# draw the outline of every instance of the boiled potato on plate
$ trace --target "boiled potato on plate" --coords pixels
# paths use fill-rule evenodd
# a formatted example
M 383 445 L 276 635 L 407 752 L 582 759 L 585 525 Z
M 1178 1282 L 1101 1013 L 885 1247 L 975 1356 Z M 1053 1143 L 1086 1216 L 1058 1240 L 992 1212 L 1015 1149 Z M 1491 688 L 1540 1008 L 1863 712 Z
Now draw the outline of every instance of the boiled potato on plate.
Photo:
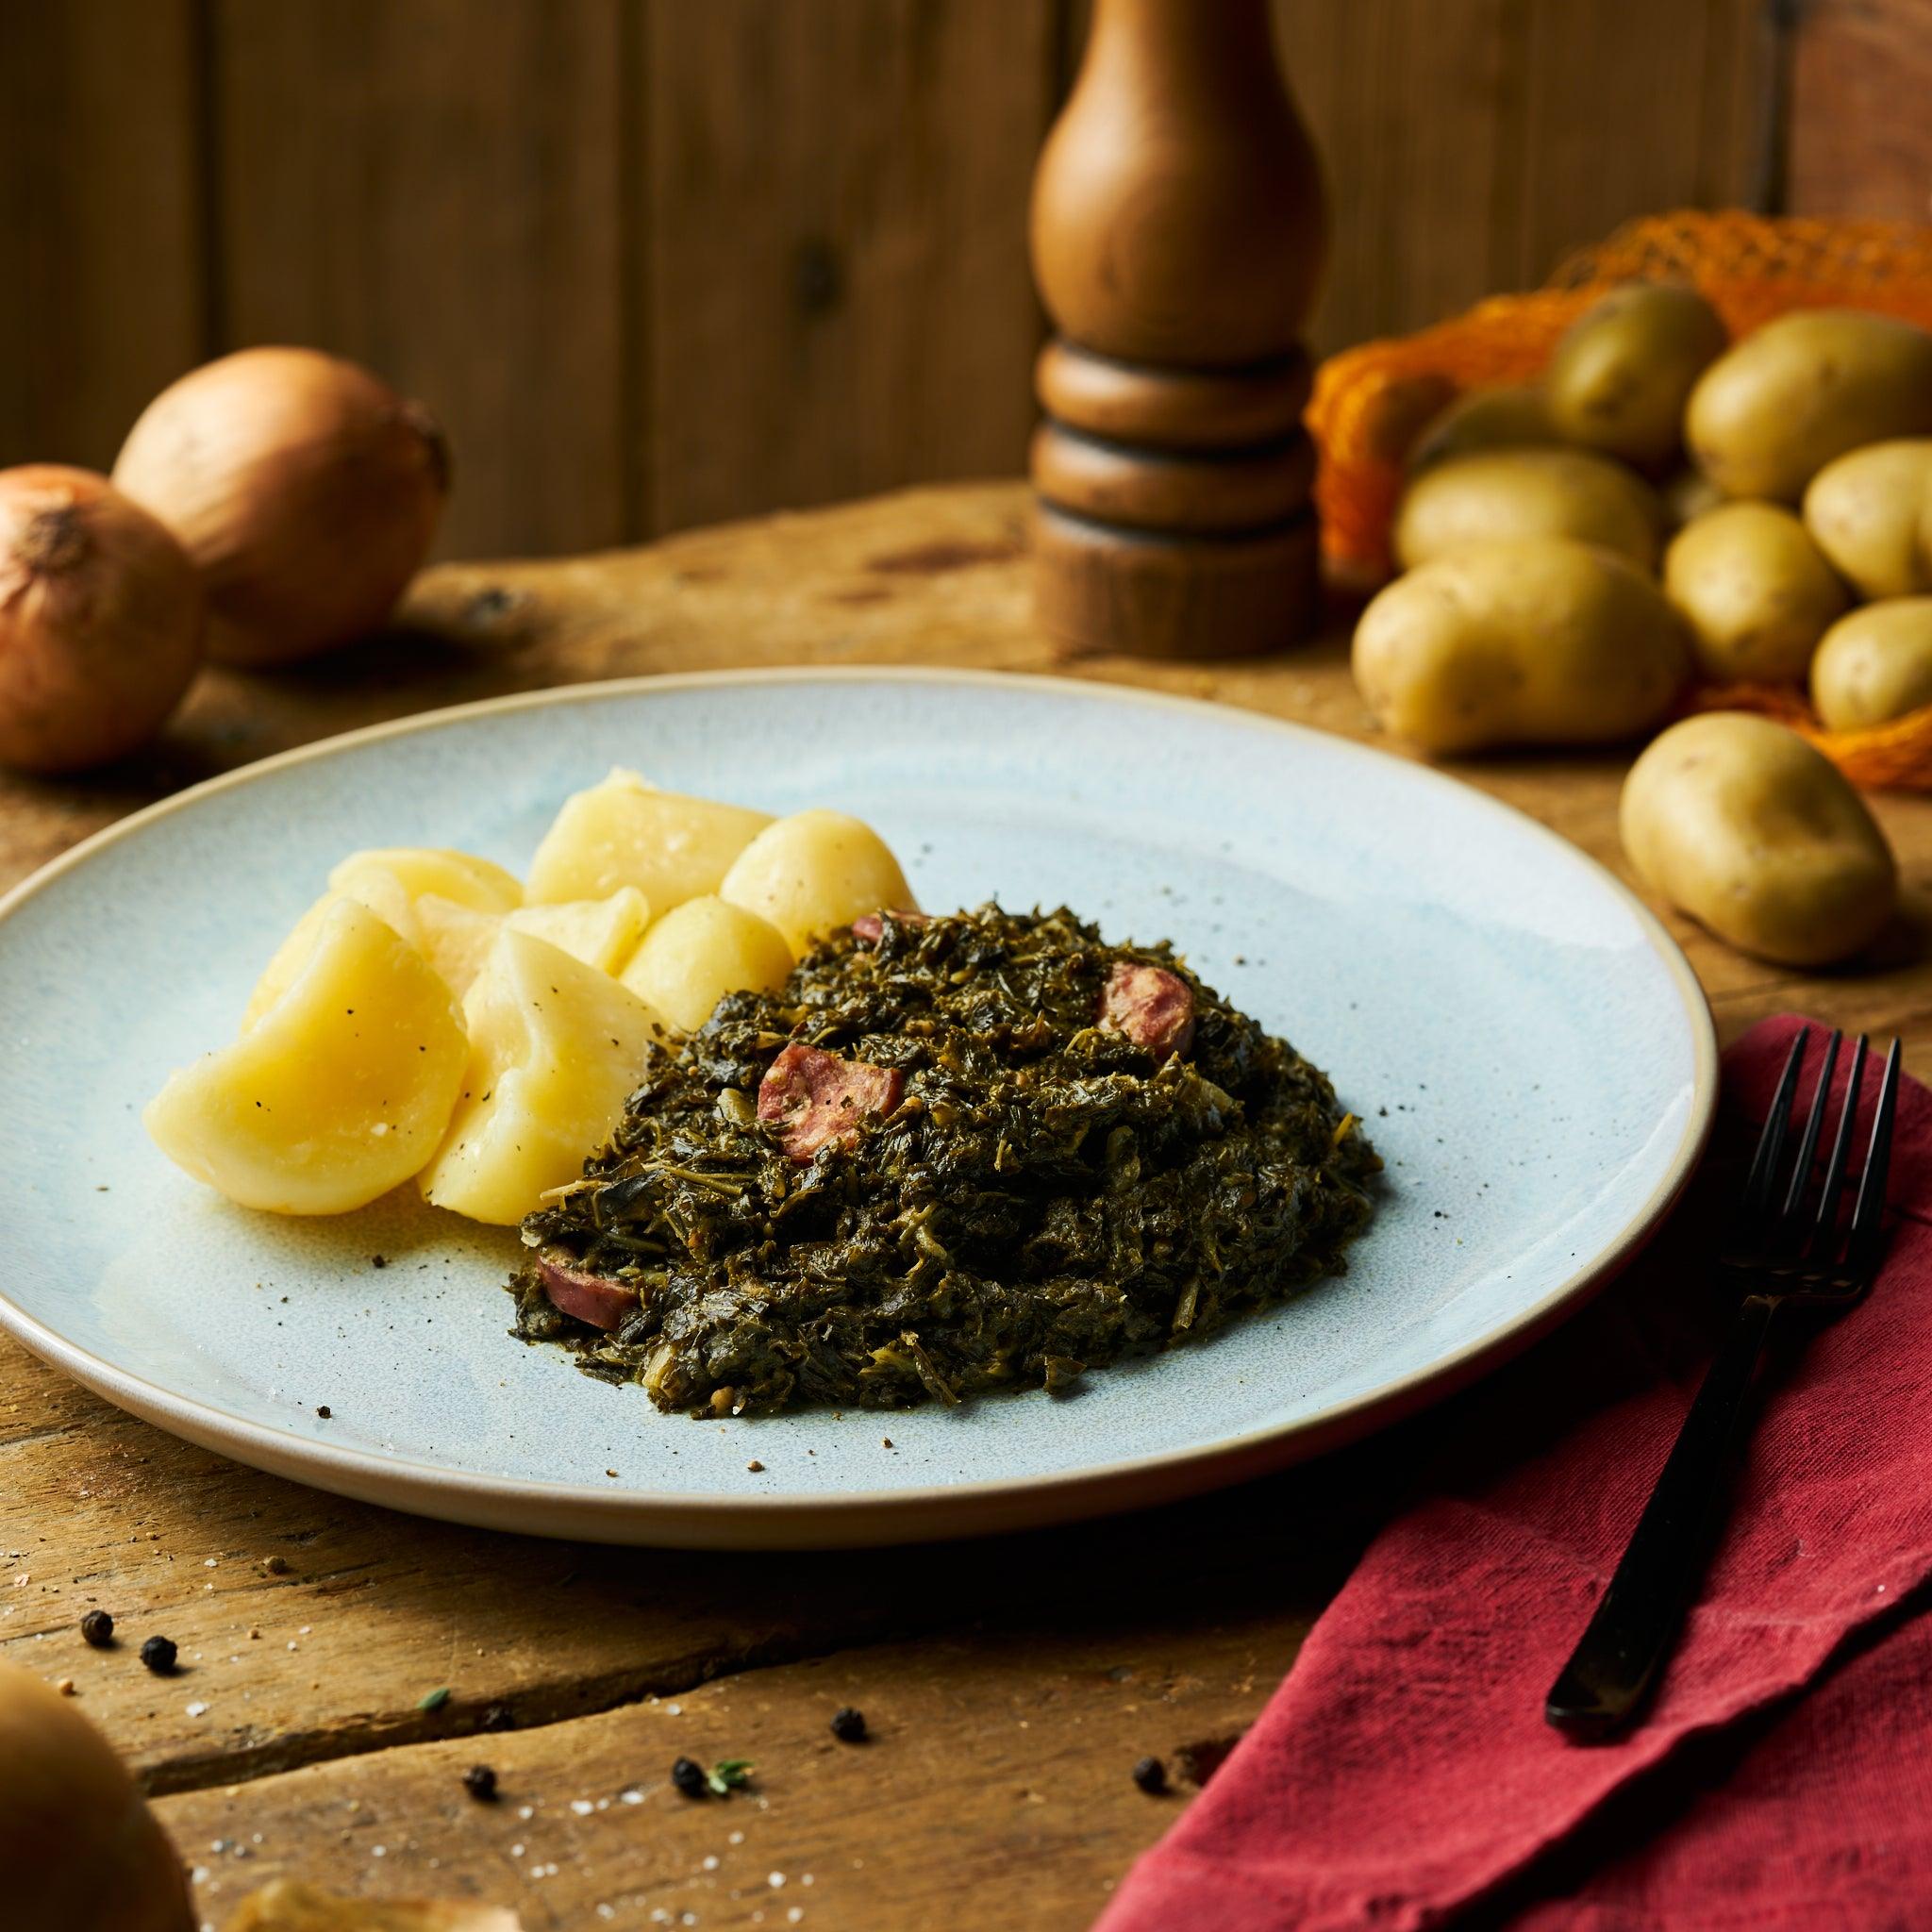
M 455 998 L 421 953 L 358 900 L 345 896 L 326 909 L 300 971 L 234 1043 L 173 1074 L 142 1117 L 154 1140 L 180 1167 L 242 1205 L 286 1214 L 332 1214 L 364 1206 L 415 1174 L 441 1141 L 457 1102 L 468 1050 Z
M 730 991 L 768 991 L 783 984 L 794 964 L 791 949 L 778 930 L 762 916 L 712 894 L 685 901 L 654 924 L 622 974 L 622 981 L 673 1025 L 689 1033 L 702 1026 L 723 996 Z
M 1620 807 L 1621 840 L 1631 862 L 1649 888 L 1740 950 L 1781 964 L 1812 967 L 1845 958 L 1864 947 L 1887 924 L 1897 897 L 1896 867 L 1889 846 L 1862 799 L 1833 763 L 1796 733 L 1761 716 L 1715 712 L 1685 720 L 1661 734 L 1637 759 L 1625 780 Z
M 717 889 L 719 898 L 758 914 L 779 931 L 795 957 L 802 957 L 814 942 L 848 926 L 857 916 L 885 909 L 919 909 L 895 857 L 874 830 L 859 820 L 834 810 L 814 808 L 769 824 L 743 849 Z
M 505 926 L 462 1003 L 470 1047 L 446 1136 L 419 1178 L 427 1200 L 486 1224 L 513 1224 L 538 1207 L 545 1191 L 575 1178 L 614 1128 L 664 1024 L 643 1001 L 607 974 L 528 934 Z
M 625 885 L 638 888 L 658 916 L 689 898 L 716 891 L 734 860 L 772 819 L 768 813 L 660 791 L 634 772 L 617 769 L 599 784 L 569 798 L 536 852 L 530 870 L 526 897 L 531 904 L 604 899 Z

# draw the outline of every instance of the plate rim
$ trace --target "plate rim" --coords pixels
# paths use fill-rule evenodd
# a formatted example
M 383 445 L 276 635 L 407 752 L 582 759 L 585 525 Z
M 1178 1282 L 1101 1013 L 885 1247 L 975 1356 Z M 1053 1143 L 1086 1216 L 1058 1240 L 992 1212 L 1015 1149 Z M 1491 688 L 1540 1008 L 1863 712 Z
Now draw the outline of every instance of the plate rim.
M 1306 1416 L 1187 1448 L 1102 1461 L 1058 1473 L 820 1496 L 693 1495 L 494 1475 L 305 1438 L 166 1387 L 70 1341 L 19 1305 L 0 1281 L 0 1326 L 34 1354 L 127 1412 L 253 1467 L 351 1497 L 479 1526 L 590 1541 L 731 1549 L 820 1547 L 921 1541 L 1050 1524 L 1173 1500 L 1303 1460 L 1384 1426 L 1446 1396 L 1529 1345 L 1615 1277 L 1647 1241 L 1687 1187 L 1709 1139 L 1718 1101 L 1718 1045 L 1708 998 L 1682 949 L 1643 900 L 1600 860 L 1527 812 L 1442 770 L 1337 733 L 1241 706 L 1097 679 L 979 668 L 892 665 L 743 667 L 634 675 L 511 692 L 390 719 L 289 748 L 203 780 L 111 823 L 42 865 L 0 897 L 0 935 L 18 909 L 108 849 L 214 795 L 369 743 L 424 734 L 486 716 L 690 688 L 879 682 L 988 687 L 1187 712 L 1256 731 L 1314 740 L 1350 758 L 1401 768 L 1420 784 L 1443 788 L 1530 832 L 1586 872 L 1628 912 L 1674 987 L 1694 1053 L 1690 1117 L 1662 1175 L 1607 1242 L 1499 1330 L 1374 1389 Z

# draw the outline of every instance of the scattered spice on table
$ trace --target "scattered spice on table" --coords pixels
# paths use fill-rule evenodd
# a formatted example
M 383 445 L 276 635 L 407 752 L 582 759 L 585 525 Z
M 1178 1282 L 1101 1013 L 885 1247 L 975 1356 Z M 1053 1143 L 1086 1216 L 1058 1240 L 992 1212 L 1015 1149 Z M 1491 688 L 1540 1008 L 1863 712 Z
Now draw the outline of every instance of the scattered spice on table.
M 173 1674 L 176 1666 L 178 1652 L 175 1641 L 164 1636 L 153 1636 L 144 1641 L 140 1651 L 140 1659 L 147 1669 L 158 1674 Z
M 708 1783 L 704 1770 L 696 1761 L 687 1757 L 680 1757 L 675 1760 L 671 1769 L 671 1780 L 679 1792 L 688 1798 L 697 1799 L 707 1794 Z
M 1134 1765 L 1131 1774 L 1134 1782 L 1142 1791 L 1152 1795 L 1162 1794 L 1167 1789 L 1167 1776 L 1164 1764 L 1159 1758 L 1150 1756 L 1141 1758 Z
M 449 1701 L 450 1693 L 448 1687 L 438 1687 L 425 1693 L 419 1701 L 417 1707 L 419 1711 L 429 1713 L 440 1709 Z
M 831 1733 L 841 1741 L 854 1744 L 866 1740 L 869 1732 L 863 1712 L 855 1707 L 841 1707 L 834 1714 L 830 1722 Z
M 84 1641 L 91 1646 L 99 1649 L 108 1648 L 113 1641 L 114 1621 L 110 1614 L 98 1608 L 85 1614 L 81 1620 L 79 1629 Z
M 322 1419 L 330 1419 L 332 1414 L 329 1405 L 321 1405 L 316 1407 L 315 1414 Z
M 285 1557 L 277 1554 L 271 1554 L 262 1560 L 262 1567 L 266 1574 L 273 1575 L 279 1575 L 287 1574 L 290 1567 Z
M 710 1791 L 719 1796 L 726 1796 L 731 1790 L 744 1788 L 749 1784 L 750 1774 L 755 1768 L 751 1760 L 741 1758 L 726 1758 L 717 1762 L 707 1775 L 706 1782 Z
M 372 1257 L 372 1266 L 377 1270 L 385 1269 L 388 1264 L 387 1257 L 383 1255 L 378 1253 Z
M 760 1459 L 749 1459 L 746 1465 L 747 1471 L 751 1473 L 763 1473 L 765 1466 Z
M 477 1763 L 463 1773 L 461 1782 L 472 1799 L 486 1803 L 494 1801 L 498 1795 L 497 1774 L 491 1766 Z
M 61 1677 L 56 1684 L 57 1692 L 63 1696 L 72 1697 L 77 1694 L 76 1685 L 73 1677 Z

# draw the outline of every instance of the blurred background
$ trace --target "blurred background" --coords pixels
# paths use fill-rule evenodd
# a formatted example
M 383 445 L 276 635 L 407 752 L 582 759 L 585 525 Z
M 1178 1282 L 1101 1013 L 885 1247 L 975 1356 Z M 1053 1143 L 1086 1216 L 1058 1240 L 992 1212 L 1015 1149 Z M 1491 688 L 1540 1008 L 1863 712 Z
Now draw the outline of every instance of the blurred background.
M 945 477 L 1019 473 L 1034 412 L 1027 373 L 1043 330 L 1024 257 L 1025 197 L 1037 150 L 1079 58 L 1083 0 L 5 0 L 0 6 L 0 195 L 13 259 L 0 281 L 0 466 L 35 457 L 107 467 L 135 414 L 171 378 L 223 349 L 267 341 L 312 343 L 362 359 L 443 417 L 458 454 L 458 486 L 438 548 L 445 557 L 586 550 L 728 517 Z M 1641 211 L 1709 205 L 1925 219 L 1932 161 L 1932 5 L 1926 0 L 1276 0 L 1289 76 L 1328 165 L 1338 229 L 1317 349 L 1424 324 L 1496 290 L 1538 282 L 1565 252 Z

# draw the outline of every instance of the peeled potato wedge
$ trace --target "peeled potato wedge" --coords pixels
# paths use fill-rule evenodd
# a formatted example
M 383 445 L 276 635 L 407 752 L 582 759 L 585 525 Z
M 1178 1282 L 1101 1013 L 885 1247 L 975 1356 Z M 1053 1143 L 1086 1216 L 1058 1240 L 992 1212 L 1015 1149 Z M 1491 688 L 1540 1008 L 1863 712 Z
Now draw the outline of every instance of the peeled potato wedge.
M 724 994 L 737 991 L 769 991 L 784 983 L 794 962 L 786 940 L 765 918 L 715 896 L 704 894 L 673 909 L 654 924 L 621 975 L 622 981 L 673 1025 L 688 1033 L 701 1027 Z
M 502 914 L 523 904 L 523 889 L 512 874 L 488 860 L 454 850 L 427 848 L 388 848 L 358 851 L 340 862 L 329 874 L 329 890 L 308 909 L 265 968 L 244 1010 L 242 1027 L 250 1027 L 292 982 L 307 962 L 322 922 L 333 905 L 347 897 L 371 908 L 408 943 L 427 951 L 427 939 L 418 915 L 418 902 L 426 895 L 482 913 Z
M 617 769 L 597 786 L 572 795 L 560 810 L 532 861 L 526 898 L 531 905 L 608 897 L 625 885 L 639 888 L 658 915 L 691 897 L 715 891 L 734 859 L 771 820 L 768 814 L 658 790 L 634 772 Z
M 895 857 L 872 828 L 847 814 L 820 808 L 803 811 L 768 825 L 742 851 L 718 889 L 718 897 L 759 915 L 779 931 L 796 958 L 803 956 L 814 941 L 829 936 L 860 915 L 884 909 L 919 909 Z
M 504 914 L 482 911 L 427 893 L 415 908 L 423 951 L 460 999 L 476 978 L 500 931 L 507 926 L 541 939 L 601 971 L 614 974 L 630 959 L 650 923 L 650 905 L 636 888 L 626 886 L 606 899 L 519 908 Z
M 419 1180 L 428 1201 L 484 1223 L 512 1225 L 537 1207 L 545 1191 L 579 1175 L 587 1157 L 605 1143 L 639 1079 L 662 1023 L 640 998 L 609 976 L 546 941 L 506 925 L 464 1000 L 470 1056 L 448 1134 Z
M 345 896 L 329 905 L 316 923 L 312 947 L 299 972 L 236 1042 L 173 1074 L 142 1116 L 154 1140 L 181 1168 L 242 1205 L 285 1214 L 337 1214 L 366 1205 L 416 1174 L 441 1140 L 460 1091 L 467 1054 L 463 1026 L 453 995 L 419 951 L 359 901 Z

